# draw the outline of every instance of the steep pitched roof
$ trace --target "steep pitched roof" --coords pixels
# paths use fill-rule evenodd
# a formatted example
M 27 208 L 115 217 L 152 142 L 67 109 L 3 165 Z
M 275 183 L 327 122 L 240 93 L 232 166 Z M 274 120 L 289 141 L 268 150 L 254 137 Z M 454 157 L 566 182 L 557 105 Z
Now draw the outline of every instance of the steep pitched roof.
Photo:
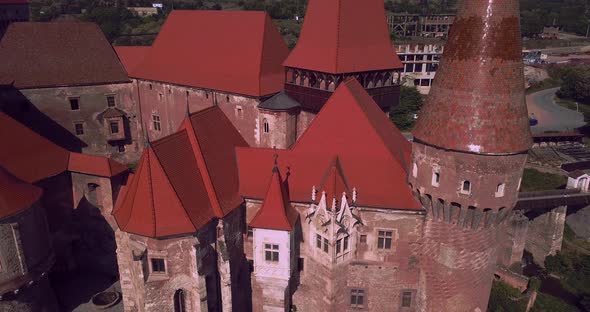
M 278 92 L 282 89 L 284 81 L 284 71 L 281 65 L 288 53 L 288 49 L 281 36 L 268 15 L 264 12 L 228 11 L 191 11 L 175 10 L 169 16 L 141 65 L 131 70 L 132 77 L 168 82 L 176 84 L 223 91 L 253 96 L 263 96 Z
M 258 108 L 269 110 L 280 111 L 284 111 L 299 107 L 301 106 L 300 103 L 295 100 L 285 93 L 285 91 L 283 90 L 265 101 L 259 104 Z
M 289 193 L 292 201 L 309 202 L 312 187 L 322 185 L 326 169 L 333 167 L 334 159 L 337 155 L 341 173 L 349 187 L 355 187 L 358 192 L 357 204 L 361 206 L 401 209 L 421 209 L 420 205 L 414 198 L 406 182 L 411 149 L 411 145 L 385 115 L 357 81 L 353 78 L 341 84 L 299 140 L 290 150 L 278 151 L 280 169 L 289 171 Z M 237 153 L 240 176 L 240 191 L 244 197 L 263 198 L 265 189 L 259 178 L 260 173 L 271 169 L 269 164 L 275 151 L 270 149 L 238 148 Z
M 109 177 L 114 176 L 127 170 L 125 166 L 111 159 L 104 157 L 85 155 L 68 151 L 58 146 L 10 117 L 4 113 L 0 111 L 0 142 L 2 146 L 2 152 L 0 152 L 0 165 L 21 180 L 31 183 L 59 174 L 67 170 L 100 176 Z
M 153 142 L 144 152 L 135 175 L 129 179 L 129 184 L 123 188 L 118 198 L 113 214 L 121 230 L 150 237 L 161 237 L 191 233 L 197 230 L 213 219 L 225 216 L 241 204 L 242 200 L 238 192 L 238 175 L 234 152 L 235 146 L 247 146 L 245 141 L 218 107 L 212 107 L 193 114 L 185 119 L 178 132 Z
M 380 0 L 310 0 L 307 7 L 307 11 L 300 36 L 296 46 L 284 63 L 288 67 L 300 68 L 335 74 L 390 69 L 402 68 L 402 64 L 395 52 L 389 36 L 384 7 L 384 2 Z
M 0 219 L 14 215 L 27 209 L 41 197 L 42 189 L 36 186 L 23 182 L 15 177 L 0 166 Z
M 140 65 L 151 48 L 150 46 L 114 46 L 114 50 L 122 63 L 125 69 L 130 76 L 133 76 L 133 71 L 136 67 Z
M 319 188 L 316 190 L 326 193 L 327 200 L 332 200 L 333 198 L 340 199 L 343 192 L 350 193 L 351 190 L 346 179 L 341 165 L 338 157 L 335 157 L 331 163 L 323 178 Z
M 298 216 L 297 212 L 292 208 L 282 179 L 278 167 L 276 166 L 272 169 L 272 173 L 264 200 L 262 206 L 252 220 L 249 225 L 254 228 L 260 228 L 276 230 L 291 231 L 293 228 Z
M 17 22 L 9 25 L 5 34 L 0 43 L 0 71 L 1 81 L 10 80 L 16 88 L 27 88 L 86 85 L 125 82 L 129 81 L 127 74 L 111 46 L 98 26 L 93 23 L 67 22 L 47 23 Z

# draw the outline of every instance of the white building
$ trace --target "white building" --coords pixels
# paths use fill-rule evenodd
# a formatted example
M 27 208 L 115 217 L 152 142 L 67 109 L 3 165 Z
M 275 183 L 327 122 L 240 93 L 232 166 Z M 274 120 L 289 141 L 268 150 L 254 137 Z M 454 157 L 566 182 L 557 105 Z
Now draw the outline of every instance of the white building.
M 419 44 L 414 43 L 410 44 L 406 44 L 396 45 L 396 51 L 404 66 L 402 77 L 405 86 L 416 86 L 420 93 L 424 94 L 428 94 L 437 70 L 444 48 L 443 44 Z

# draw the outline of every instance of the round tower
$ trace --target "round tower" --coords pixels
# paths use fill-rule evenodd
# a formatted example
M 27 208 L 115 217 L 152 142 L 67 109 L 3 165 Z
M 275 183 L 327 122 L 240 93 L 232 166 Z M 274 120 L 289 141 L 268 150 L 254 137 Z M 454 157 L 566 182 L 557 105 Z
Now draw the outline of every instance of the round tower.
M 0 311 L 29 312 L 51 312 L 58 311 L 54 295 L 47 277 L 48 272 L 53 264 L 54 258 L 51 246 L 45 212 L 38 202 L 43 191 L 39 188 L 21 181 L 0 167 Z
M 452 28 L 439 71 L 413 133 L 414 137 L 409 182 L 427 212 L 424 248 L 422 252 L 422 285 L 423 311 L 486 311 L 497 255 L 497 227 L 515 205 L 528 149 L 532 143 L 525 100 L 518 0 L 462 0 L 458 6 L 458 12 Z

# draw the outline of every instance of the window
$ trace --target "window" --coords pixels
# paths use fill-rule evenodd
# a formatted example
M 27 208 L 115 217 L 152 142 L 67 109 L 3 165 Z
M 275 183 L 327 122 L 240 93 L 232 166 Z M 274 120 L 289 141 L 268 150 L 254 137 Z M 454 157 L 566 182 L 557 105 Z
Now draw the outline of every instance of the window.
M 279 246 L 276 244 L 265 244 L 264 250 L 265 254 L 265 260 L 267 261 L 274 262 L 278 262 L 279 260 Z
M 339 254 L 347 252 L 348 250 L 349 237 L 347 236 L 343 238 L 337 240 L 336 247 L 336 254 L 339 255 Z
M 461 193 L 466 194 L 470 194 L 471 192 L 471 185 L 470 181 L 464 181 L 462 184 Z
M 404 307 L 411 307 L 412 299 L 412 292 L 410 291 L 403 291 L 402 294 L 401 306 Z
M 71 108 L 71 110 L 79 110 L 80 108 L 79 103 L 79 99 L 77 98 L 70 98 L 69 100 Z
M 107 101 L 107 106 L 110 107 L 115 107 L 115 96 L 108 96 L 106 97 Z
M 253 228 L 249 226 L 248 225 L 247 232 L 247 237 L 253 237 Z
M 209 93 L 207 92 L 204 94 L 206 95 L 206 99 L 210 98 L 209 97 Z
M 226 96 L 226 102 L 230 102 L 230 97 L 228 96 Z
M 267 120 L 265 119 L 263 119 L 263 127 L 264 133 L 269 133 L 269 124 Z
M 322 237 L 318 234 L 316 234 L 316 248 L 321 249 L 322 247 Z
M 153 88 L 152 84 L 149 84 L 149 90 L 152 90 Z
M 161 130 L 160 115 L 152 115 L 153 125 L 154 130 L 158 131 L 162 131 Z
M 237 106 L 236 109 L 235 113 L 237 118 L 243 118 L 243 110 L 241 106 Z
M 168 93 L 171 94 L 172 92 L 172 90 L 170 89 L 168 89 Z
M 162 101 L 163 99 L 163 95 L 164 94 L 160 93 L 157 95 L 159 96 L 159 100 Z
M 75 126 L 75 131 L 76 135 L 82 135 L 84 134 L 84 130 L 83 123 L 77 123 L 73 126 Z
M 378 249 L 391 249 L 393 233 L 392 231 L 378 231 Z
M 125 152 L 125 146 L 124 144 L 120 144 L 119 146 L 118 144 L 118 152 Z
M 329 244 L 328 239 L 324 238 L 323 238 L 323 251 L 326 253 L 328 253 L 329 249 Z
M 176 291 L 174 295 L 174 312 L 186 312 L 185 299 L 185 295 L 183 290 L 181 289 L 180 289 Z
M 495 193 L 495 197 L 502 197 L 504 196 L 505 184 L 503 183 L 499 184 L 498 183 L 497 188 Z
M 419 63 L 415 64 L 415 72 L 422 72 L 423 67 L 423 63 Z
M 115 134 L 119 133 L 119 126 L 118 122 L 110 122 L 110 128 L 111 134 Z
M 351 289 L 351 307 L 354 308 L 362 308 L 364 307 L 364 303 L 365 291 L 361 289 Z
M 298 268 L 299 272 L 302 272 L 304 269 L 304 258 L 299 258 L 298 261 Z
M 365 244 L 367 243 L 367 235 L 360 235 L 360 243 Z
M 438 172 L 433 172 L 432 181 L 432 185 L 436 187 L 438 187 L 440 182 L 440 173 Z
M 165 263 L 164 259 L 160 258 L 152 258 L 151 261 L 152 268 L 152 272 L 159 273 L 164 273 L 166 272 L 165 267 Z

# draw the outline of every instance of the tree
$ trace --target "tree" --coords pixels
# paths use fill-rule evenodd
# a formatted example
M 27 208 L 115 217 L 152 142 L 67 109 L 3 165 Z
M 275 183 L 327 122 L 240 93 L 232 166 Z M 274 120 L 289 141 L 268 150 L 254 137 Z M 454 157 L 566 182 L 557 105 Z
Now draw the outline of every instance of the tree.
M 391 119 L 394 123 L 400 130 L 405 131 L 410 130 L 413 126 L 415 122 L 414 114 L 418 114 L 422 106 L 424 97 L 421 95 L 415 87 L 401 86 L 400 104 L 393 108 L 390 114 Z
M 583 103 L 590 104 L 590 66 L 586 65 L 582 65 L 573 67 L 563 75 L 563 83 L 561 88 L 557 94 L 560 97 L 573 99 L 579 102 Z

